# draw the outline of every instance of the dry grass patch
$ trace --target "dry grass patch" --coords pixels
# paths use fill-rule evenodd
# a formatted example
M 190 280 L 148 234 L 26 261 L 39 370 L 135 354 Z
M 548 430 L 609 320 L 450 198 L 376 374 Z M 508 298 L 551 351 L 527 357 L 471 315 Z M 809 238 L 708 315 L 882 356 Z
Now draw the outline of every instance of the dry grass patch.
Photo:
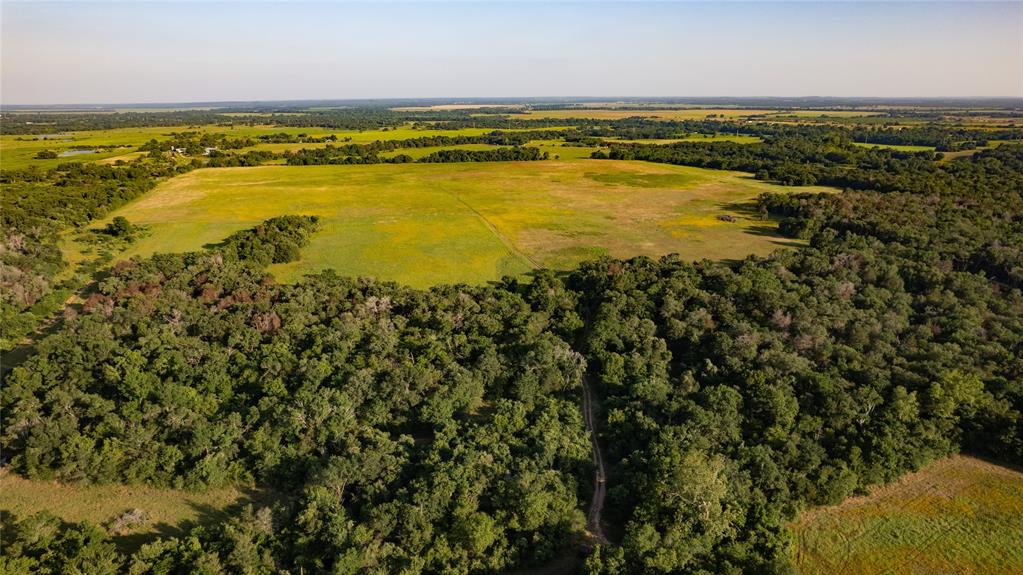
M 270 491 L 240 488 L 213 489 L 197 492 L 141 486 L 113 485 L 70 485 L 47 481 L 29 480 L 7 472 L 0 472 L 0 512 L 25 517 L 40 511 L 46 511 L 68 522 L 75 523 L 85 521 L 119 528 L 113 538 L 123 550 L 131 550 L 160 536 L 180 536 L 192 525 L 217 523 L 226 519 L 232 507 L 245 504 L 268 505 L 280 496 Z M 119 526 L 116 520 L 126 512 L 134 510 L 141 512 L 139 524 Z
M 910 474 L 891 484 L 873 489 L 869 495 L 851 498 L 838 505 L 811 510 L 802 514 L 793 526 L 796 537 L 795 561 L 800 574 L 920 574 L 945 573 L 968 574 L 1016 574 L 1023 570 L 1023 493 L 1023 472 L 969 457 L 955 456 L 935 463 L 918 472 Z

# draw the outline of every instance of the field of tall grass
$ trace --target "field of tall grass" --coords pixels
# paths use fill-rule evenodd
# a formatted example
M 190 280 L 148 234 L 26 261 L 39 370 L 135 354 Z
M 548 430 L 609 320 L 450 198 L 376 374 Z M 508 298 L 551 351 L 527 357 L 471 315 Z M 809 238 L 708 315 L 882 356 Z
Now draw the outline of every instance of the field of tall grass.
M 799 573 L 804 575 L 955 574 L 1011 575 L 1023 572 L 1023 472 L 969 457 L 954 456 L 903 477 L 891 484 L 874 489 L 869 495 L 849 499 L 837 505 L 807 511 L 793 525 L 796 543 L 795 560 Z
M 299 261 L 270 268 L 282 281 L 295 281 L 304 274 L 332 267 L 343 275 L 376 277 L 421 287 L 443 283 L 484 283 L 509 275 L 522 275 L 539 266 L 565 270 L 583 260 L 606 254 L 618 257 L 678 253 L 687 259 L 736 258 L 767 253 L 793 241 L 776 236 L 776 224 L 751 212 L 749 202 L 762 192 L 791 190 L 755 180 L 747 174 L 641 162 L 552 160 L 546 161 L 437 164 L 397 164 L 203 169 L 173 178 L 142 198 L 111 214 L 148 227 L 149 232 L 122 256 L 195 250 L 218 242 L 230 234 L 274 216 L 286 214 L 318 215 L 322 224 Z M 800 188 L 800 192 L 827 190 Z

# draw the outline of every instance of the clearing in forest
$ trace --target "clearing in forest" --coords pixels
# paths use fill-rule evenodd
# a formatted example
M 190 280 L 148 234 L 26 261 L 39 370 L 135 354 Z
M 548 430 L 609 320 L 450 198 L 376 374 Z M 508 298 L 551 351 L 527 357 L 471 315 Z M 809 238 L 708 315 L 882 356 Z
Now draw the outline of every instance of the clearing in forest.
M 939 573 L 1005 575 L 1023 573 L 1023 491 L 1023 472 L 968 457 L 956 456 L 935 463 L 918 472 L 906 475 L 894 483 L 873 489 L 869 495 L 849 499 L 838 505 L 811 510 L 803 514 L 793 525 L 796 538 L 795 562 L 799 573 L 806 575 L 932 574 Z
M 134 509 L 141 511 L 141 523 L 114 533 L 112 538 L 122 550 L 130 551 L 161 536 L 181 536 L 191 525 L 220 523 L 230 516 L 228 510 L 234 506 L 250 504 L 257 508 L 271 504 L 279 495 L 270 491 L 238 488 L 209 489 L 195 492 L 179 489 L 167 489 L 116 484 L 106 485 L 72 485 L 40 480 L 29 480 L 5 471 L 0 471 L 0 513 L 11 514 L 23 518 L 41 511 L 46 511 L 69 523 L 88 521 L 95 524 L 106 525 L 121 514 Z
M 295 281 L 304 274 L 330 268 L 348 276 L 373 276 L 421 287 L 442 283 L 484 283 L 509 275 L 521 275 L 538 266 L 565 270 L 581 261 L 605 254 L 621 258 L 639 255 L 657 256 L 677 252 L 687 259 L 734 258 L 767 253 L 793 241 L 776 236 L 776 222 L 762 220 L 750 210 L 749 202 L 764 191 L 825 191 L 829 188 L 786 188 L 758 181 L 747 174 L 643 162 L 561 161 L 228 168 L 197 170 L 170 180 L 138 200 L 113 213 L 97 227 L 117 215 L 148 227 L 150 231 L 121 257 L 193 250 L 217 243 L 234 232 L 282 214 L 320 215 L 321 225 L 298 261 L 269 268 L 281 281 Z

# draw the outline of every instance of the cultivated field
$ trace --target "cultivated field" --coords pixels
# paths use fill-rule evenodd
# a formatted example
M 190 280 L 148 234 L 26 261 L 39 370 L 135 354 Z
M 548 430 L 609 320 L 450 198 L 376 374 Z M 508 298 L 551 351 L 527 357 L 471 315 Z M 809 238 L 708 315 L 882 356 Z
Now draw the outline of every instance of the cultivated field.
M 114 540 L 122 549 L 130 550 L 159 536 L 182 535 L 190 524 L 218 523 L 228 517 L 227 508 L 248 503 L 269 504 L 275 495 L 270 492 L 232 488 L 203 490 L 199 492 L 124 485 L 66 485 L 53 482 L 28 480 L 6 472 L 0 472 L 0 512 L 24 517 L 42 511 L 47 511 L 67 522 L 88 521 L 97 524 L 104 524 L 125 511 L 134 508 L 141 510 L 146 518 L 138 527 L 114 536 Z
M 851 498 L 835 506 L 805 512 L 794 525 L 796 541 L 795 561 L 799 572 L 805 575 L 946 574 L 1023 574 L 1023 473 L 967 457 L 955 456 L 903 477 L 894 483 L 874 490 L 868 496 Z
M 195 250 L 278 214 L 320 215 L 323 223 L 299 261 L 270 268 L 282 281 L 295 281 L 306 273 L 334 267 L 341 275 L 372 276 L 419 286 L 456 282 L 482 283 L 508 275 L 520 275 L 538 266 L 562 269 L 604 253 L 619 257 L 679 253 L 686 258 L 741 258 L 751 253 L 764 254 L 792 241 L 774 235 L 775 223 L 758 219 L 742 205 L 763 192 L 791 190 L 754 180 L 746 174 L 649 163 L 593 160 L 483 163 L 232 168 L 198 170 L 172 179 L 139 200 L 111 214 L 149 227 L 151 231 L 123 256 Z M 737 217 L 735 223 L 717 219 L 725 214 Z M 802 188 L 798 191 L 822 191 L 827 188 Z

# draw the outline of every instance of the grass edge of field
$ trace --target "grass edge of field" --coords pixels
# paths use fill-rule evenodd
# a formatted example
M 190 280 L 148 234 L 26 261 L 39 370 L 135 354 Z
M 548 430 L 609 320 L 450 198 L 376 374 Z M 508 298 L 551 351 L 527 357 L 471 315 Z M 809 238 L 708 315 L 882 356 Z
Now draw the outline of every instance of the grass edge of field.
M 999 513 L 1009 538 L 1023 539 L 1023 513 L 1012 523 L 1016 515 L 1001 506 L 990 506 L 987 500 L 1000 494 L 989 482 L 1006 481 L 1005 488 L 1010 491 L 1012 508 L 1023 512 L 1023 468 L 1009 462 L 998 461 L 971 454 L 961 453 L 935 460 L 886 484 L 874 485 L 866 494 L 851 496 L 836 504 L 807 508 L 787 524 L 792 536 L 790 555 L 797 573 L 804 575 L 829 574 L 839 572 L 853 575 L 883 573 L 931 573 L 937 562 L 953 557 L 938 571 L 953 573 L 1016 573 L 1015 569 L 1023 569 L 1023 552 L 1007 557 L 1003 548 L 995 547 L 990 550 L 996 557 L 989 563 L 997 565 L 1007 564 L 1005 570 L 977 567 L 992 558 L 987 554 L 973 556 L 973 564 L 956 563 L 955 554 L 973 544 L 973 540 L 963 543 L 949 536 L 949 542 L 941 537 L 950 533 L 972 535 L 988 544 L 1006 539 L 1006 534 L 992 532 L 989 521 Z M 940 559 L 926 554 L 928 548 L 939 544 L 946 556 Z M 974 512 L 986 505 L 998 511 L 994 514 L 977 516 Z M 897 531 L 894 540 L 880 539 L 886 529 Z M 822 551 L 819 547 L 821 541 L 834 544 Z M 925 534 L 925 539 L 914 544 L 913 539 L 921 533 Z M 844 537 L 850 529 L 855 537 Z M 962 515 L 951 515 L 952 511 L 959 511 Z M 935 518 L 932 524 L 927 522 L 928 517 Z
M 112 534 L 112 539 L 121 551 L 131 552 L 159 537 L 172 537 L 184 535 L 192 526 L 220 524 L 245 506 L 265 507 L 284 499 L 283 494 L 267 488 L 241 484 L 227 487 L 196 490 L 157 487 L 119 483 L 105 484 L 78 484 L 26 478 L 3 468 L 0 472 L 0 511 L 5 527 L 12 515 L 20 519 L 42 511 L 48 512 L 68 523 L 87 522 L 102 526 L 127 510 L 139 508 L 148 517 L 141 525 L 124 533 Z

